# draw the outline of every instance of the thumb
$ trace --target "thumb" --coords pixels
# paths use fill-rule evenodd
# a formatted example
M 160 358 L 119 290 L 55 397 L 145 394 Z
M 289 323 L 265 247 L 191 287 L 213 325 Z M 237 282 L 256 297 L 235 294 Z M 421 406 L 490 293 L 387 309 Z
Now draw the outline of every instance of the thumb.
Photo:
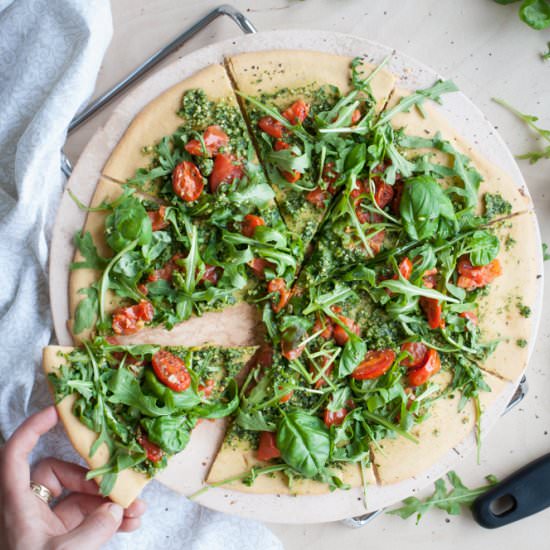
M 123 509 L 120 505 L 113 503 L 105 503 L 99 507 L 92 513 L 86 517 L 80 525 L 69 533 L 59 538 L 60 542 L 67 543 L 68 548 L 79 548 L 79 550 L 90 550 L 99 548 L 102 544 L 108 541 L 117 531 L 121 524 L 123 517 Z

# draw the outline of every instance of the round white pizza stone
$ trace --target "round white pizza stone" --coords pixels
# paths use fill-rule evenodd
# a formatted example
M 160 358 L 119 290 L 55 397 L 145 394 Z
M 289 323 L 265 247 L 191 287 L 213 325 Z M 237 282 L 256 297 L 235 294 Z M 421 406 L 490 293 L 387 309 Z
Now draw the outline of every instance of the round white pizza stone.
M 440 75 L 417 61 L 386 46 L 361 38 L 338 33 L 302 30 L 257 33 L 214 44 L 185 56 L 152 75 L 134 88 L 116 108 L 105 125 L 96 132 L 82 153 L 66 186 L 85 204 L 89 203 L 104 164 L 133 118 L 152 100 L 168 88 L 210 64 L 223 62 L 224 56 L 251 51 L 282 49 L 314 50 L 352 56 L 365 54 L 369 61 L 378 63 L 391 54 L 387 68 L 398 77 L 397 86 L 413 90 L 431 85 Z M 252 517 L 262 521 L 285 523 L 315 523 L 333 521 L 366 513 L 361 490 L 340 491 L 318 496 L 252 495 L 221 488 L 212 488 L 198 498 L 198 502 L 210 508 L 229 513 Z M 58 212 L 53 234 L 50 261 L 50 294 L 55 331 L 60 345 L 71 345 L 72 341 L 66 325 L 69 316 L 68 299 L 69 266 L 74 252 L 72 241 L 74 233 L 83 227 L 85 216 L 65 191 Z M 478 108 L 462 92 L 445 95 L 440 109 L 452 126 L 491 162 L 507 172 L 527 197 L 529 193 L 513 157 L 496 131 Z M 200 488 L 223 437 L 225 427 L 222 421 L 213 422 L 205 421 L 196 428 L 187 449 L 172 459 L 170 465 L 157 479 L 178 492 L 188 495 Z M 462 444 L 451 450 L 427 472 L 403 482 L 383 487 L 373 486 L 368 487 L 367 509 L 371 511 L 388 506 L 412 494 L 440 477 L 476 445 L 472 434 Z M 501 415 L 517 385 L 518 380 L 508 386 L 483 416 L 482 429 L 485 434 Z M 529 345 L 532 352 L 541 313 L 543 277 L 537 280 L 537 298 L 532 316 L 533 330 Z M 537 247 L 541 249 L 537 222 L 533 215 L 537 238 Z M 538 272 L 543 274 L 541 253 Z M 176 337 L 175 345 L 186 345 Z

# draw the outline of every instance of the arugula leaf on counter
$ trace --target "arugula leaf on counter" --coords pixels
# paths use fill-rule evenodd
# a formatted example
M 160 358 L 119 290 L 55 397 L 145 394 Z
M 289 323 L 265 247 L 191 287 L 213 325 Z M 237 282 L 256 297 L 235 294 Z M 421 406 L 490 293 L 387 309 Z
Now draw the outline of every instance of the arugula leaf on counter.
M 503 100 L 498 98 L 492 98 L 495 102 L 509 110 L 519 118 L 541 138 L 549 144 L 539 151 L 530 151 L 521 155 L 516 158 L 529 160 L 532 165 L 542 159 L 550 159 L 550 130 L 541 128 L 541 127 L 535 124 L 539 119 L 537 116 L 525 114 L 521 112 Z
M 450 471 L 446 476 L 452 488 L 448 488 L 443 478 L 436 481 L 434 494 L 424 500 L 414 497 L 409 497 L 403 500 L 403 506 L 386 512 L 392 515 L 397 515 L 405 520 L 416 513 L 416 524 L 418 524 L 423 514 L 429 510 L 434 508 L 438 508 L 446 512 L 450 515 L 458 515 L 462 512 L 462 507 L 470 507 L 473 503 L 475 499 L 497 483 L 498 481 L 494 475 L 490 475 L 486 476 L 488 484 L 477 488 L 471 489 L 465 486 L 458 475 L 454 471 Z

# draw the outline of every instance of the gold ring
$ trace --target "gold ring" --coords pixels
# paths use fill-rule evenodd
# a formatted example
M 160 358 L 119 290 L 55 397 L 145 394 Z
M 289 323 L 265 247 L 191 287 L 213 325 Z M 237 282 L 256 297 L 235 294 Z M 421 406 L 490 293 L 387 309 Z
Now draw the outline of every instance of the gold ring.
M 30 483 L 30 487 L 33 493 L 45 503 L 49 506 L 54 499 L 52 492 L 46 487 L 38 483 L 31 481 Z

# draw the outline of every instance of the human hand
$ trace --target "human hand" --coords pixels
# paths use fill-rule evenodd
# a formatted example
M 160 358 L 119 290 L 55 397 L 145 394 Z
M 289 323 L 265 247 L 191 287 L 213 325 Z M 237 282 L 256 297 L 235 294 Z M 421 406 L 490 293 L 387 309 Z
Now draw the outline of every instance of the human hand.
M 58 420 L 56 409 L 52 406 L 30 417 L 18 428 L 0 451 L 0 548 L 8 550 L 60 550 L 65 549 L 96 550 L 118 531 L 135 531 L 140 525 L 140 516 L 145 512 L 145 502 L 137 500 L 126 510 L 99 495 L 97 484 L 92 480 L 85 480 L 87 470 L 77 465 L 52 458 L 45 459 L 36 466 L 31 474 L 28 462 L 28 456 L 37 443 L 40 437 L 54 427 Z M 51 508 L 30 489 L 31 481 L 47 487 L 56 499 L 60 496 L 64 488 L 72 492 Z

